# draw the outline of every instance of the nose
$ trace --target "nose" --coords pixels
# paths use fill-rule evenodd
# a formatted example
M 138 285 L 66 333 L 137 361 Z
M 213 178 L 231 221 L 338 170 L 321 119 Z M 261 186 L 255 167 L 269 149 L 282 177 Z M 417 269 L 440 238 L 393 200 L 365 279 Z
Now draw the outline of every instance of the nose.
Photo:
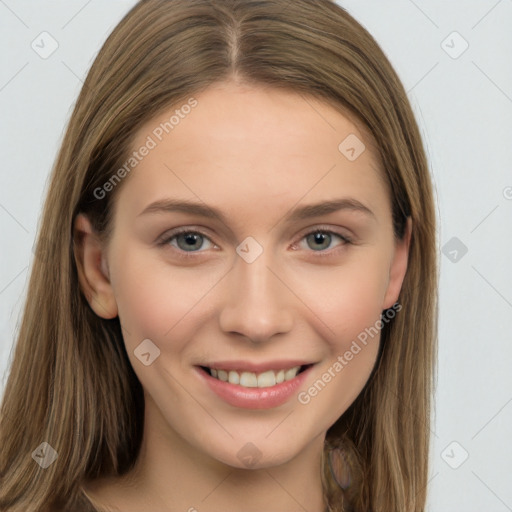
M 291 290 L 287 287 L 283 272 L 274 268 L 270 252 L 265 251 L 253 262 L 249 263 L 237 255 L 233 266 L 226 277 L 226 287 L 222 309 L 220 315 L 220 326 L 224 333 L 234 333 L 247 338 L 254 343 L 261 343 L 271 339 L 278 334 L 283 334 L 290 331 L 293 325 L 293 316 L 292 311 L 294 296 Z

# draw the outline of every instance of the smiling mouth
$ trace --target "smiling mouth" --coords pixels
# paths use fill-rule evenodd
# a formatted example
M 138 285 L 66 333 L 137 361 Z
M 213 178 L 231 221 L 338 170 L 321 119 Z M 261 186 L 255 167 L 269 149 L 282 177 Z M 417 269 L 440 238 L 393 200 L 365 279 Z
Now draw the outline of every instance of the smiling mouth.
M 258 373 L 246 371 L 216 369 L 202 366 L 200 368 L 214 378 L 221 381 L 249 388 L 262 388 L 271 387 L 293 379 L 299 374 L 308 369 L 312 364 L 297 366 L 291 368 L 278 370 L 269 370 Z

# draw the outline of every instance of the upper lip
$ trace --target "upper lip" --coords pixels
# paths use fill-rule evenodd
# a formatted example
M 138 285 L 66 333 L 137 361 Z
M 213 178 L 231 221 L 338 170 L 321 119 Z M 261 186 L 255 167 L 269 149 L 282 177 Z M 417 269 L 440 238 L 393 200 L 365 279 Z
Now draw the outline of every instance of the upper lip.
M 301 366 L 313 364 L 311 361 L 297 360 L 277 360 L 257 363 L 255 362 L 244 361 L 238 360 L 240 361 L 222 361 L 210 362 L 199 365 L 200 366 L 211 368 L 219 370 L 234 371 L 238 370 L 257 373 L 272 370 L 276 371 L 281 370 L 286 370 L 297 366 Z

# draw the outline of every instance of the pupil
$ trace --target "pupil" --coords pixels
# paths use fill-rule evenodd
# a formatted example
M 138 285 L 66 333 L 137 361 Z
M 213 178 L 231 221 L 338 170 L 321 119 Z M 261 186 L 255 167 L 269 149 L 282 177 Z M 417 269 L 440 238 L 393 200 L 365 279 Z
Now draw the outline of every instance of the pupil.
M 330 235 L 326 233 L 316 232 L 318 233 L 313 234 L 314 239 L 315 243 L 320 245 L 324 244 L 324 247 L 320 248 L 324 248 L 329 245 L 329 241 Z M 326 246 L 326 242 L 327 240 L 327 244 Z
M 187 233 L 189 234 L 181 235 L 181 241 L 184 241 L 184 245 L 185 249 L 190 248 L 195 248 L 194 246 L 198 244 L 198 239 L 199 241 L 199 246 L 201 245 L 200 242 L 201 235 L 191 233 Z M 178 245 L 182 245 L 179 242 L 180 238 L 178 238 Z

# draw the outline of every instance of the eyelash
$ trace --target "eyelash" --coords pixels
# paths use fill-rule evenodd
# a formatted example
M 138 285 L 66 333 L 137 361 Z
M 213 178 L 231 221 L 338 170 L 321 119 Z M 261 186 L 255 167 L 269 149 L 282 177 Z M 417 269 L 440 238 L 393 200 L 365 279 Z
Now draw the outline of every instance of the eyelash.
M 189 228 L 177 228 L 177 229 L 168 234 L 162 239 L 157 242 L 157 245 L 161 247 L 169 246 L 169 242 L 179 235 L 184 233 L 189 234 L 198 234 L 206 238 L 213 243 L 208 235 L 200 230 L 196 230 Z M 299 240 L 299 242 L 311 235 L 319 233 L 333 235 L 340 238 L 342 242 L 341 246 L 337 246 L 338 248 L 353 243 L 353 240 L 349 237 L 326 227 L 320 226 L 304 234 Z M 175 251 L 176 250 L 179 257 L 185 259 L 196 258 L 195 254 L 205 251 L 184 251 L 171 245 Z M 330 250 L 310 251 L 317 254 L 318 257 L 326 257 L 331 256 L 333 251 L 336 251 L 336 248 Z

